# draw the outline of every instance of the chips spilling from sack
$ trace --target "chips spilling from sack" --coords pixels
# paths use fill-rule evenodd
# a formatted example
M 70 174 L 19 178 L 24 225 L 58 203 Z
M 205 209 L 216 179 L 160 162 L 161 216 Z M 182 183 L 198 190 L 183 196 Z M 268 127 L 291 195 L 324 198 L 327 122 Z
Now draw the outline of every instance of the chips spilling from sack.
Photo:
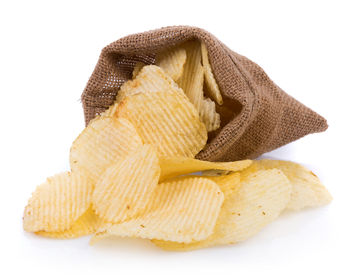
M 210 162 L 193 159 L 205 146 L 209 132 L 214 131 L 220 126 L 220 118 L 215 106 L 222 104 L 222 97 L 211 68 L 205 44 L 191 41 L 158 54 L 153 65 L 135 64 L 133 78 L 121 86 L 115 104 L 91 121 L 73 143 L 70 152 L 71 171 L 55 175 L 36 188 L 24 211 L 23 226 L 25 230 L 45 237 L 66 239 L 92 234 L 91 244 L 110 236 L 147 238 L 162 249 L 184 251 L 219 245 L 241 242 L 254 235 L 274 220 L 285 210 L 296 210 L 328 204 L 332 198 L 320 181 L 313 173 L 300 165 L 288 161 L 265 160 L 257 161 L 245 160 L 233 162 Z

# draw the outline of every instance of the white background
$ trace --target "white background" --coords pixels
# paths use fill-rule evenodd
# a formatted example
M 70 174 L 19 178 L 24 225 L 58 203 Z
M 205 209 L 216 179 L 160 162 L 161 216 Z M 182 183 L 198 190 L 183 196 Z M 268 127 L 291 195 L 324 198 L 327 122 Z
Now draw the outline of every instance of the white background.
M 1 160 L 0 203 L 1 214 L 0 277 L 5 278 L 108 278 L 157 278 L 189 277 L 194 278 L 282 278 L 349 278 L 350 218 L 349 118 L 350 10 L 345 1 L 289 1 L 239 1 L 176 1 L 171 3 L 166 1 L 76 1 L 1 1 L 0 8 L 0 108 L 1 117 L 0 156 Z M 334 201 L 327 207 L 309 210 L 282 216 L 255 237 L 239 245 L 213 248 L 185 253 L 164 252 L 146 241 L 126 239 L 102 242 L 94 247 L 88 246 L 88 238 L 61 241 L 42 238 L 23 232 L 21 219 L 24 207 L 31 193 L 46 177 L 69 168 L 68 159 L 70 144 L 83 128 L 83 112 L 79 98 L 104 46 L 125 35 L 165 26 L 182 24 L 199 26 L 213 33 L 228 46 L 258 63 L 281 88 L 328 119 L 329 128 L 325 133 L 310 135 L 267 155 L 274 158 L 292 160 L 306 165 L 318 175 L 333 195 Z

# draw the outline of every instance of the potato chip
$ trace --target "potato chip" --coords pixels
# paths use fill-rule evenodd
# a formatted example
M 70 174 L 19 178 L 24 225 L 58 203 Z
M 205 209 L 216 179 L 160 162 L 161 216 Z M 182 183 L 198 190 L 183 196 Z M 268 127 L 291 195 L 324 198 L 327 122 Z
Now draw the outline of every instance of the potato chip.
M 132 72 L 132 77 L 133 79 L 136 78 L 136 77 L 139 73 L 141 70 L 145 65 L 143 62 L 137 62 L 134 67 L 133 74 Z
M 225 196 L 225 198 L 233 193 L 233 191 L 237 191 L 238 188 L 239 190 L 240 182 L 240 175 L 239 171 L 234 173 L 227 174 L 225 175 L 215 176 L 211 176 L 197 175 L 193 175 L 183 176 L 183 178 L 203 178 L 208 179 L 214 182 L 218 185 Z
M 230 209 L 229 213 L 231 213 L 227 220 L 232 224 L 234 224 L 234 228 L 222 228 L 226 235 L 219 241 L 220 244 L 240 242 L 250 237 L 258 232 L 266 225 L 276 219 L 285 208 L 290 200 L 291 192 L 291 186 L 285 175 L 280 170 L 274 169 L 270 170 L 263 170 L 241 179 L 241 186 L 237 193 L 234 193 L 231 197 L 227 199 L 227 202 L 232 204 L 228 208 Z
M 92 199 L 94 208 L 98 216 L 107 222 L 117 223 L 129 219 L 142 211 L 147 205 L 158 183 L 160 172 L 159 162 L 155 149 L 150 145 L 144 145 L 132 154 L 118 161 L 107 169 L 102 175 L 96 184 Z
M 211 98 L 216 101 L 219 105 L 223 105 L 223 101 L 218 85 L 216 81 L 209 62 L 208 53 L 206 46 L 202 41 L 201 46 L 202 62 L 204 70 L 204 80 L 208 90 L 207 90 Z
M 128 81 L 123 84 L 118 92 L 115 103 L 111 106 L 104 112 L 100 115 L 103 116 L 111 117 L 115 116 L 117 110 L 118 104 L 124 97 L 129 96 L 136 94 L 157 91 L 176 91 L 180 94 L 184 94 L 181 88 L 178 87 L 178 86 L 164 70 L 157 66 L 153 65 L 149 65 L 141 67 L 141 64 L 136 63 L 133 75 L 133 80 Z
M 141 139 L 133 125 L 128 120 L 120 118 L 97 117 L 96 119 L 92 120 L 89 124 L 77 138 L 73 143 L 70 152 L 70 163 L 72 171 L 84 171 L 93 182 L 94 184 L 100 176 L 105 170 L 109 166 L 120 158 L 125 156 L 134 151 L 143 144 Z
M 46 182 L 38 186 L 29 201 L 24 211 L 23 224 L 24 230 L 31 232 L 44 231 L 49 232 L 62 231 L 70 228 L 75 221 L 87 210 L 90 205 L 94 185 L 92 183 L 86 176 L 79 173 L 64 172 L 51 177 L 47 178 Z
M 203 98 L 203 90 L 204 74 L 204 70 L 201 64 L 201 53 L 200 44 L 195 41 L 190 41 L 183 45 L 186 50 L 187 55 L 186 62 L 184 66 L 183 74 L 178 81 L 179 86 L 180 86 L 188 97 L 190 101 L 194 104 L 195 108 L 199 111 Z
M 116 98 L 116 102 L 119 103 L 124 97 L 133 95 L 141 93 L 158 92 L 162 92 L 166 93 L 170 91 L 175 91 L 179 94 L 185 95 L 183 91 L 165 71 L 161 68 L 155 65 L 148 65 L 144 66 L 135 78 L 124 83 L 119 90 Z
M 158 240 L 151 240 L 154 244 L 166 250 L 183 251 L 188 251 L 197 249 L 204 248 L 217 244 L 220 238 L 224 237 L 224 231 L 225 227 L 234 227 L 231 223 L 230 216 L 230 207 L 232 202 L 228 201 L 229 199 L 233 199 L 233 195 L 237 193 L 241 186 L 240 181 L 240 173 L 232 173 L 232 174 L 213 177 L 205 177 L 216 183 L 224 194 L 224 200 L 221 211 L 220 211 L 214 231 L 209 237 L 201 241 L 197 241 L 190 243 L 182 243 L 170 241 Z M 203 177 L 201 176 L 192 176 L 195 177 Z
M 215 103 L 210 99 L 208 98 L 203 98 L 200 110 L 200 115 L 201 119 L 206 126 L 208 132 L 217 130 L 220 126 L 220 116 L 216 111 Z
M 93 243 L 100 239 L 113 235 L 125 237 L 137 237 L 151 239 L 160 239 L 188 243 L 193 241 L 206 239 L 213 231 L 224 197 L 222 192 L 217 184 L 208 179 L 195 177 L 197 178 L 178 178 L 159 184 L 155 191 L 152 199 L 143 213 L 136 218 L 126 222 L 118 224 L 107 223 L 98 230 L 90 243 Z
M 292 190 L 291 199 L 287 206 L 287 209 L 292 210 L 300 210 L 307 207 L 313 207 L 325 205 L 331 202 L 332 197 L 323 184 L 322 184 L 317 176 L 309 170 L 302 166 L 296 163 L 287 161 L 273 160 L 266 160 L 262 160 L 254 161 L 252 165 L 244 172 L 249 174 L 262 169 L 267 169 L 276 168 L 281 170 L 287 177 L 290 181 L 292 185 Z
M 229 195 L 238 189 L 239 189 L 240 181 L 240 172 L 233 172 L 235 173 L 231 173 L 223 175 L 213 176 L 199 175 L 193 174 L 195 175 L 182 176 L 182 178 L 203 178 L 208 179 L 216 183 L 220 188 L 223 193 L 224 193 L 225 197 Z
M 86 212 L 77 219 L 69 229 L 63 231 L 57 232 L 48 232 L 42 231 L 36 232 L 36 234 L 42 236 L 51 238 L 62 239 L 68 239 L 75 238 L 91 234 L 95 232 L 99 226 L 101 222 L 101 219 L 96 215 L 92 209 L 92 207 L 90 207 Z
M 235 172 L 227 175 L 216 176 L 212 177 L 204 177 L 214 182 L 218 185 L 225 196 L 225 199 L 229 197 L 239 190 L 240 188 L 240 174 L 239 172 Z
M 238 171 L 242 170 L 247 167 L 251 164 L 251 160 L 247 160 L 231 162 L 215 162 L 203 161 L 195 159 L 183 157 L 161 157 L 160 159 L 161 175 L 160 180 L 163 181 L 166 179 L 180 175 L 206 170 L 213 169 L 219 170 Z
M 151 92 L 142 94 L 138 94 L 126 97 L 119 105 L 116 117 L 122 117 L 128 119 L 135 127 L 138 133 L 141 137 L 144 143 L 153 144 L 157 149 L 160 156 L 177 156 L 194 157 L 203 148 L 206 143 L 207 137 L 207 133 L 204 125 L 200 120 L 197 112 L 193 106 L 184 95 L 180 94 L 176 91 L 169 91 L 165 92 Z
M 200 43 L 196 41 L 189 41 L 182 46 L 186 49 L 187 57 L 182 76 L 178 81 L 179 86 L 180 86 L 198 111 L 202 121 L 206 126 L 207 131 L 209 132 L 219 128 L 220 124 L 220 116 L 216 113 L 215 108 L 215 104 L 212 100 L 208 99 L 204 99 L 204 93 L 203 89 L 204 79 L 204 69 L 201 63 L 201 50 Z
M 156 65 L 157 65 L 163 69 L 174 81 L 177 81 L 181 76 L 183 72 L 185 61 L 186 63 L 186 50 L 183 48 L 181 48 L 177 47 L 179 48 L 168 49 L 160 53 L 156 56 Z
M 187 251 L 222 244 L 232 244 L 243 241 L 257 233 L 266 225 L 276 219 L 285 208 L 290 199 L 291 191 L 291 186 L 285 175 L 280 170 L 274 169 L 269 170 L 262 170 L 243 177 L 239 184 L 236 173 L 223 177 L 211 177 L 220 187 L 224 191 L 225 199 L 213 233 L 206 239 L 202 241 L 190 243 L 191 244 L 152 240 L 156 245 L 164 249 L 169 250 Z

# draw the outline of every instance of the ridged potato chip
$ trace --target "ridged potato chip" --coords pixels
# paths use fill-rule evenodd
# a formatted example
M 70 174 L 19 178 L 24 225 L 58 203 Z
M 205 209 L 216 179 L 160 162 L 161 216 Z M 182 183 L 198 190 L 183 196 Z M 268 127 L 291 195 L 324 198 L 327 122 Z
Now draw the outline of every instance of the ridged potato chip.
M 160 53 L 156 56 L 156 65 L 157 65 L 163 69 L 174 81 L 177 81 L 181 76 L 183 72 L 185 61 L 186 63 L 186 50 L 183 48 L 178 47 L 176 48 L 168 49 Z
M 243 170 L 245 168 L 249 167 L 251 160 L 246 160 L 231 162 L 215 162 L 203 161 L 191 158 L 181 157 L 161 157 L 160 162 L 161 172 L 160 181 L 164 181 L 164 180 L 169 178 L 200 171 L 214 169 L 218 170 L 237 171 Z
M 200 116 L 202 120 L 205 124 L 208 132 L 217 130 L 220 126 L 221 121 L 220 120 L 220 115 L 216 112 L 216 108 L 215 104 L 212 100 L 208 98 L 204 98 L 202 101 L 200 109 Z
M 203 88 L 204 84 L 204 69 L 201 63 L 201 47 L 199 42 L 195 41 L 189 41 L 183 45 L 186 51 L 187 55 L 186 62 L 184 66 L 183 74 L 178 81 L 179 86 L 180 86 L 198 111 L 201 119 L 206 126 L 208 132 L 212 131 L 220 127 L 220 118 L 219 114 L 215 110 L 215 103 L 211 100 L 207 98 L 205 100 Z
M 141 69 L 146 65 L 142 62 L 137 62 L 134 67 L 133 74 L 132 72 L 132 77 L 133 79 L 137 77 L 136 76 L 140 73 Z
M 90 207 L 84 214 L 77 219 L 69 229 L 63 231 L 55 232 L 48 232 L 42 231 L 36 232 L 36 234 L 42 236 L 50 238 L 63 239 L 67 239 L 76 238 L 87 235 L 95 233 L 101 222 L 101 219 L 96 215 L 92 209 L 92 207 Z
M 97 180 L 107 167 L 114 163 L 119 158 L 123 157 L 134 151 L 143 144 L 141 139 L 133 125 L 128 120 L 121 118 L 98 117 L 89 123 L 89 124 L 77 138 L 73 143 L 70 152 L 70 163 L 72 171 L 84 171 L 95 184 Z
M 237 191 L 227 198 L 227 204 L 228 214 L 225 224 L 234 224 L 231 228 L 224 225 L 221 230 L 226 234 L 219 240 L 219 244 L 234 243 L 242 241 L 252 236 L 258 232 L 266 225 L 276 219 L 285 208 L 290 200 L 291 192 L 291 186 L 285 175 L 280 170 L 274 169 L 269 170 L 262 170 L 243 178 L 241 175 L 241 186 Z
M 24 230 L 31 232 L 43 231 L 50 232 L 62 231 L 70 228 L 75 221 L 87 210 L 90 205 L 94 185 L 92 183 L 86 176 L 79 173 L 64 172 L 47 178 L 46 182 L 38 186 L 32 196 L 29 200 L 24 212 L 23 221 Z
M 132 154 L 124 158 L 119 160 L 105 171 L 97 182 L 94 191 L 92 200 L 94 209 L 99 217 L 108 222 L 118 223 L 131 218 L 138 214 L 147 206 L 158 183 L 160 172 L 159 162 L 156 151 L 151 145 L 145 145 Z
M 264 169 L 269 169 L 276 168 L 281 170 L 288 178 L 292 185 L 292 190 L 291 199 L 288 204 L 286 209 L 293 210 L 300 210 L 307 207 L 313 207 L 325 205 L 331 202 L 332 197 L 325 187 L 320 181 L 318 177 L 312 172 L 303 166 L 293 162 L 288 161 L 272 160 L 265 159 L 261 160 L 253 161 L 253 164 L 247 169 L 243 172 L 248 174 Z
M 203 148 L 206 143 L 207 137 L 207 132 L 203 123 L 200 121 L 198 113 L 193 106 L 184 95 L 180 94 L 176 91 L 162 91 L 160 92 L 152 92 L 134 95 L 125 97 L 119 105 L 116 116 L 126 118 L 133 124 L 144 143 L 153 144 L 157 149 L 160 156 L 177 156 L 194 157 Z
M 237 193 L 240 188 L 240 173 L 232 173 L 232 174 L 213 177 L 205 177 L 216 183 L 224 194 L 224 201 L 215 226 L 213 233 L 207 238 L 201 241 L 197 241 L 190 243 L 182 243 L 170 241 L 158 240 L 151 240 L 154 244 L 166 250 L 183 251 L 187 251 L 204 248 L 216 245 L 219 241 L 219 239 L 225 236 L 225 228 L 229 229 L 234 226 L 230 222 L 231 220 L 229 218 L 231 202 L 228 202 L 228 199 L 232 199 L 233 195 Z M 193 176 L 196 177 L 201 177 L 199 176 Z
M 126 96 L 130 96 L 141 93 L 158 92 L 163 92 L 176 91 L 178 94 L 185 95 L 183 91 L 174 81 L 163 69 L 158 66 L 154 65 L 145 65 L 140 71 L 134 79 L 128 81 L 123 84 L 118 92 L 116 99 L 116 104 L 123 100 Z
M 204 97 L 203 94 L 204 70 L 201 64 L 201 51 L 200 44 L 195 41 L 190 41 L 183 45 L 185 49 L 187 54 L 186 63 L 185 62 L 183 73 L 181 77 L 177 82 L 182 89 L 188 97 L 190 101 L 194 104 L 195 108 L 199 111 L 202 101 Z
M 216 81 L 209 62 L 208 53 L 206 46 L 202 41 L 201 46 L 202 62 L 204 70 L 204 78 L 206 86 L 207 86 L 208 92 L 211 98 L 216 101 L 219 105 L 222 105 L 223 103 L 222 95 L 221 94 L 218 85 Z
M 224 194 L 225 195 L 225 199 L 229 197 L 234 194 L 234 193 L 240 189 L 240 174 L 239 172 L 235 172 L 227 175 L 216 176 L 210 177 L 204 177 L 211 180 L 216 183 Z M 241 162 L 246 162 L 244 161 L 243 161 Z
M 214 182 L 218 185 L 225 196 L 225 198 L 233 193 L 239 189 L 240 183 L 240 175 L 239 171 L 234 173 L 227 174 L 225 175 L 215 176 L 195 175 L 190 175 L 182 177 L 184 178 L 203 178 L 208 179 Z
M 243 241 L 257 233 L 265 226 L 275 220 L 284 209 L 290 200 L 291 190 L 291 186 L 285 175 L 280 170 L 274 169 L 269 170 L 262 170 L 243 177 L 239 184 L 237 174 L 232 174 L 225 177 L 211 177 L 221 188 L 224 191 L 225 199 L 213 233 L 205 240 L 188 244 L 153 240 L 156 245 L 164 249 L 169 250 L 187 251 L 222 244 L 232 244 Z
M 206 239 L 213 231 L 224 197 L 218 185 L 209 179 L 201 178 L 178 178 L 159 184 L 155 191 L 152 199 L 143 213 L 138 217 L 126 222 L 118 224 L 107 223 L 99 229 L 90 242 L 93 243 L 100 239 L 113 235 L 125 237 L 137 237 L 149 239 L 160 239 L 188 243 L 193 241 Z

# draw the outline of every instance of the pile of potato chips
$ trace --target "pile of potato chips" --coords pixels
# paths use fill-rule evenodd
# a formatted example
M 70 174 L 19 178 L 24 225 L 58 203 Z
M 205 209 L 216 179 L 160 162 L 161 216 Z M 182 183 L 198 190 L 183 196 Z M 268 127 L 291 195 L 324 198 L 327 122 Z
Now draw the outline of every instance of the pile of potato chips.
M 39 185 L 26 206 L 23 219 L 24 230 L 43 236 L 66 239 L 92 234 L 91 244 L 110 236 L 147 238 L 159 247 L 170 250 L 191 250 L 215 245 L 236 243 L 245 240 L 258 232 L 266 225 L 274 220 L 285 210 L 295 210 L 327 204 L 332 198 L 326 189 L 312 172 L 294 162 L 267 160 L 254 161 L 248 160 L 232 162 L 210 162 L 193 159 L 206 145 L 209 132 L 214 131 L 220 127 L 220 116 L 216 111 L 216 106 L 222 104 L 223 100 L 211 69 L 205 45 L 195 41 L 191 41 L 157 55 L 155 65 L 135 64 L 132 80 L 127 81 L 120 89 L 115 104 L 91 121 L 73 143 L 70 152 L 71 171 L 58 174 L 47 179 L 45 183 Z

